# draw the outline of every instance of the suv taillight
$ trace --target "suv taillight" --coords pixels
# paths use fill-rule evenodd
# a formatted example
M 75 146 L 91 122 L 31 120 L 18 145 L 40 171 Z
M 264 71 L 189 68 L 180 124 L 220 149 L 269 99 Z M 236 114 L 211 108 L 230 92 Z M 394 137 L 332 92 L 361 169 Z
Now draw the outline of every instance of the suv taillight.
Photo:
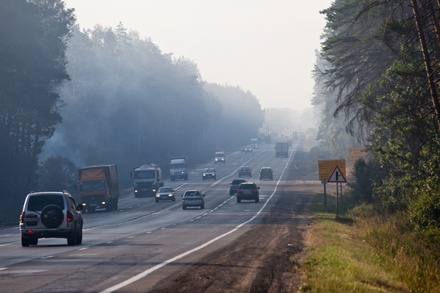
M 25 213 L 26 212 L 22 212 L 22 214 L 20 216 L 20 223 L 24 223 Z
M 68 209 L 67 214 L 67 219 L 66 217 L 67 222 L 73 222 L 73 215 Z

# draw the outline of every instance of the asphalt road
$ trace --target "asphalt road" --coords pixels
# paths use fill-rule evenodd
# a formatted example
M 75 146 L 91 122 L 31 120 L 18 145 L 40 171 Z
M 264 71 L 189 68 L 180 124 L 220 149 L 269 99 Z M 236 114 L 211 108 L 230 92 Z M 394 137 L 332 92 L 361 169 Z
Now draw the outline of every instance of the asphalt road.
M 285 170 L 291 158 L 275 158 L 274 145 L 262 145 L 251 153 L 235 152 L 227 155 L 225 164 L 208 163 L 195 169 L 190 173 L 188 181 L 169 181 L 164 184 L 172 186 L 177 190 L 177 200 L 173 202 L 155 202 L 153 198 L 134 198 L 130 191 L 125 191 L 119 202 L 119 210 L 110 212 L 100 211 L 84 214 L 83 244 L 78 246 L 67 246 L 66 239 L 40 239 L 38 246 L 21 247 L 18 227 L 0 230 L 0 292 L 146 292 L 156 284 L 164 282 L 185 267 L 212 252 L 232 242 L 259 222 L 264 215 L 268 212 L 278 196 L 277 187 L 288 179 Z M 260 202 L 248 201 L 236 202 L 235 196 L 229 196 L 229 182 L 237 177 L 237 169 L 243 165 L 249 165 L 253 172 L 253 178 L 243 178 L 255 182 L 260 188 Z M 180 196 L 186 189 L 200 189 L 205 195 L 205 209 L 191 208 L 183 211 L 180 201 Z M 274 170 L 274 180 L 258 180 L 258 170 L 264 166 L 271 166 Z M 214 167 L 217 172 L 217 180 L 202 180 L 201 172 L 206 167 Z

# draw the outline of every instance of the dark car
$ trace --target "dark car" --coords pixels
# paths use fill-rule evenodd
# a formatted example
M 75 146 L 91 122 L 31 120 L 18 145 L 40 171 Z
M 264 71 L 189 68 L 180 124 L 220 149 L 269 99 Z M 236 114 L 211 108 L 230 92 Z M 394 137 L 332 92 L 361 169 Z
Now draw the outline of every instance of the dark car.
M 203 180 L 208 179 L 212 179 L 216 180 L 216 172 L 214 168 L 205 168 L 202 174 L 202 178 Z
M 273 180 L 273 171 L 271 167 L 262 167 L 260 170 L 260 180 L 264 179 L 268 179 Z
M 248 166 L 243 166 L 239 168 L 238 173 L 238 177 L 240 177 L 247 176 L 252 177 L 252 169 Z
M 83 220 L 81 212 L 82 204 L 76 204 L 73 197 L 67 191 L 58 191 L 56 192 L 34 192 L 27 195 L 20 218 L 20 223 L 19 225 L 21 237 L 21 243 L 24 248 L 30 245 L 38 245 L 38 238 L 66 238 L 68 245 L 82 244 L 83 226 Z
M 185 209 L 188 207 L 191 207 L 196 206 L 202 208 L 200 209 L 204 209 L 204 196 L 206 195 L 202 194 L 199 190 L 187 190 L 182 196 L 182 208 Z
M 251 182 L 245 182 L 240 184 L 237 190 L 237 203 L 240 203 L 242 199 L 243 200 L 254 200 L 255 202 L 259 202 L 259 189 L 260 189 L 255 183 Z
M 156 193 L 155 197 L 155 201 L 158 202 L 161 200 L 168 200 L 175 201 L 175 191 L 172 187 L 166 186 L 162 187 L 160 187 Z
M 237 192 L 238 186 L 242 183 L 247 181 L 243 179 L 242 179 L 234 179 L 230 184 L 229 194 L 232 195 L 233 195 Z

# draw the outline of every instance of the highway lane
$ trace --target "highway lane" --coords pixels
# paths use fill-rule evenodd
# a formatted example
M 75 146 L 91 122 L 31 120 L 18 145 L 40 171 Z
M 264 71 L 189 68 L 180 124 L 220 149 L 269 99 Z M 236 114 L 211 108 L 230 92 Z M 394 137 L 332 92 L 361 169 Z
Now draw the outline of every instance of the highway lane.
M 249 220 L 260 210 L 274 190 L 275 185 L 288 160 L 275 157 L 273 146 L 269 145 L 260 148 L 252 153 L 234 153 L 228 155 L 226 165 L 209 163 L 190 172 L 190 181 L 177 181 L 165 183 L 175 187 L 180 195 L 186 189 L 198 188 L 206 193 L 204 210 L 194 209 L 182 210 L 179 196 L 175 202 L 164 202 L 156 203 L 153 198 L 135 198 L 131 195 L 126 194 L 120 202 L 120 210 L 112 212 L 99 212 L 84 215 L 85 224 L 83 245 L 69 247 L 64 239 L 41 239 L 39 245 L 26 248 L 20 247 L 18 228 L 0 230 L 0 287 L 10 289 L 14 292 L 24 292 L 34 289 L 38 292 L 88 291 L 100 291 L 117 285 L 168 260 L 188 252 L 234 229 L 239 225 Z M 237 204 L 234 196 L 229 196 L 229 182 L 237 176 L 237 169 L 245 164 L 253 168 L 253 179 L 260 187 L 260 203 L 248 202 Z M 198 250 L 182 259 L 196 259 L 226 241 L 231 241 L 246 231 L 247 226 L 257 223 L 257 219 L 206 248 Z M 263 166 L 272 166 L 275 171 L 274 181 L 258 181 L 258 169 Z M 168 266 L 151 274 L 152 282 L 162 279 L 180 267 L 175 265 Z M 201 180 L 201 169 L 212 165 L 217 171 L 217 180 Z

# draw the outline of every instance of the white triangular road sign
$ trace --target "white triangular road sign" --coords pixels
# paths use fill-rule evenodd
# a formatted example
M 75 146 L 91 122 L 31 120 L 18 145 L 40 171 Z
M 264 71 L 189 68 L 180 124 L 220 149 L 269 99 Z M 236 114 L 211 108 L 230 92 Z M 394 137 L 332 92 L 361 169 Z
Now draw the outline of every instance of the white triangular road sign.
M 346 181 L 346 180 L 343 174 L 340 170 L 338 166 L 336 166 L 330 177 L 327 181 L 327 182 L 332 183 L 338 183 L 340 182 L 345 183 Z

